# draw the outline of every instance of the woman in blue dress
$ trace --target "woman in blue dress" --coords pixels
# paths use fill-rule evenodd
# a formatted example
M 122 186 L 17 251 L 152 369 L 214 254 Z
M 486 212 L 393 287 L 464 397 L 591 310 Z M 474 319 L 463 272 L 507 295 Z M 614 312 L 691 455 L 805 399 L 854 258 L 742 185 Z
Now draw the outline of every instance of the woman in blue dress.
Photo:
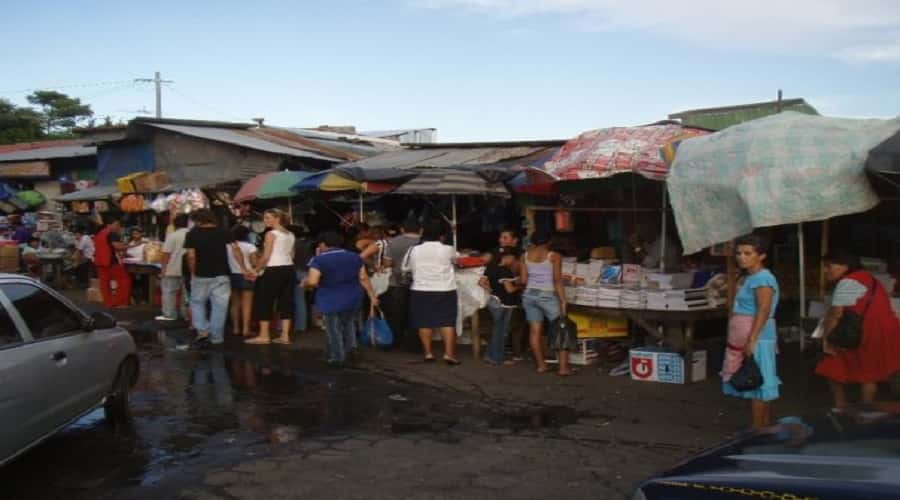
M 772 419 L 770 402 L 778 398 L 780 381 L 776 371 L 777 336 L 774 316 L 779 299 L 778 285 L 774 276 L 765 266 L 767 248 L 763 239 L 755 234 L 737 239 L 735 247 L 736 264 L 745 272 L 736 295 L 729 324 L 728 339 L 722 373 L 723 391 L 726 395 L 752 400 L 752 421 L 755 428 L 772 425 Z M 744 359 L 751 355 L 759 366 L 764 382 L 759 388 L 748 391 L 737 391 L 729 382 L 731 377 L 740 367 Z

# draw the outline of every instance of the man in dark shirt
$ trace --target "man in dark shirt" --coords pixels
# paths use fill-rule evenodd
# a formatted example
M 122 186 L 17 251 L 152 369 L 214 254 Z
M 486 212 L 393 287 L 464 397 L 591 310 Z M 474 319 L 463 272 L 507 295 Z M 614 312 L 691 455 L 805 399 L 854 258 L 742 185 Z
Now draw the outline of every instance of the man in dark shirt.
M 499 259 L 488 266 L 484 277 L 481 282 L 491 295 L 487 307 L 493 318 L 494 324 L 494 330 L 488 348 L 486 360 L 489 364 L 499 365 L 504 363 L 506 340 L 510 330 L 513 313 L 521 304 L 520 292 L 521 288 L 517 280 L 519 261 L 521 250 L 517 247 L 505 246 L 499 248 L 494 259 Z
M 213 212 L 205 208 L 192 213 L 191 218 L 195 225 L 186 236 L 184 246 L 191 275 L 191 287 L 190 300 L 192 323 L 197 332 L 197 341 L 209 340 L 214 345 L 222 344 L 224 340 L 224 332 L 231 292 L 230 273 L 227 252 L 232 251 L 236 261 L 240 264 L 243 274 L 249 279 L 256 278 L 245 265 L 242 251 L 235 241 L 230 231 L 219 226 Z M 211 313 L 207 316 L 207 303 L 211 303 Z

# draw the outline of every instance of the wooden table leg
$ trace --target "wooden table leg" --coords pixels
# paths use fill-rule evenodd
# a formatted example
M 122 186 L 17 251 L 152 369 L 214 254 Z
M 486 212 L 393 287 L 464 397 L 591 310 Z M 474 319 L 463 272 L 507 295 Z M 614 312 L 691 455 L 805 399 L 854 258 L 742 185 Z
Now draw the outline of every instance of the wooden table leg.
M 480 314 L 480 310 L 476 310 L 474 314 L 471 316 L 472 344 L 473 356 L 475 360 L 481 360 L 481 345 Z
M 155 288 L 154 284 L 155 285 L 159 278 L 154 274 L 150 274 L 147 279 L 148 285 L 148 305 L 153 305 L 153 292 Z
M 693 365 L 693 356 L 694 348 L 693 344 L 694 332 L 694 320 L 688 320 L 682 328 L 683 333 L 684 353 L 684 370 L 685 384 L 690 384 L 694 381 L 692 379 Z

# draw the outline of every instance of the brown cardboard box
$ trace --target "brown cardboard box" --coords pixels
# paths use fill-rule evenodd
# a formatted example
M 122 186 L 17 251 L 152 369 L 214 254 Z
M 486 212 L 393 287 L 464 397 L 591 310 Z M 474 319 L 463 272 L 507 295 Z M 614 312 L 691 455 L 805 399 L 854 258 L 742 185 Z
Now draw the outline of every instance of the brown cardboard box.
M 87 295 L 87 299 L 89 302 L 102 303 L 103 301 L 102 295 L 99 289 L 94 287 L 86 289 Z

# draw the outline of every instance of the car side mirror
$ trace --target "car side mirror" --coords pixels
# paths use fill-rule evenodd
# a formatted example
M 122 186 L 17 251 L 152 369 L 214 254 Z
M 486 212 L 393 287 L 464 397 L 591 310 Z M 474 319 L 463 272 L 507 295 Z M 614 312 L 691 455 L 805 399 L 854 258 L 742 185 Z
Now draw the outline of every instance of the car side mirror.
M 86 331 L 104 330 L 113 328 L 117 325 L 116 318 L 105 312 L 94 312 L 86 322 Z

